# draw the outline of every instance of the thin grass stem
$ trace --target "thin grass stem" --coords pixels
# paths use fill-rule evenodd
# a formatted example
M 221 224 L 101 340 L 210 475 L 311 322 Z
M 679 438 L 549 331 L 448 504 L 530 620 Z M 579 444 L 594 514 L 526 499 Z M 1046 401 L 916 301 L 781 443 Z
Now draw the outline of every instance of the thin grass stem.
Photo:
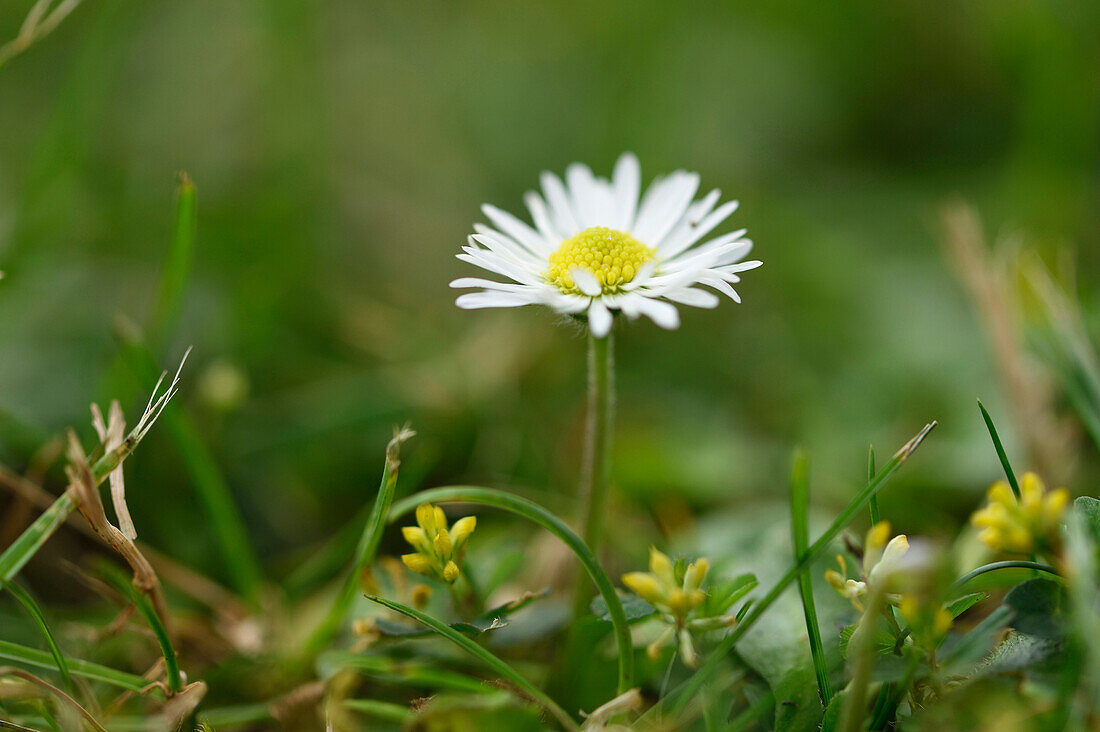
M 984 421 L 1009 484 L 1013 492 L 1017 499 L 1021 496 L 1019 485 L 993 421 L 980 399 L 977 402 Z
M 832 693 L 813 595 L 811 571 L 808 566 L 799 573 L 798 583 L 806 624 L 812 659 L 823 708 L 827 708 L 832 698 Z M 798 451 L 795 455 L 792 468 L 790 488 L 790 498 L 794 557 L 797 563 L 808 550 L 808 510 L 809 498 L 808 459 L 804 452 Z

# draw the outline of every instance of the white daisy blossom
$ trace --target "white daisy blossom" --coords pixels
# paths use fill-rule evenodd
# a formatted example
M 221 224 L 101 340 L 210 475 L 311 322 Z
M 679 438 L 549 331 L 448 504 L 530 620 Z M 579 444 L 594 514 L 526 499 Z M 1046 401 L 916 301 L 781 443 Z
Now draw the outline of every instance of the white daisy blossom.
M 612 327 L 612 311 L 619 311 L 632 320 L 643 314 L 665 329 L 678 328 L 679 316 L 675 304 L 714 308 L 720 299 L 710 288 L 741 302 L 732 285 L 740 281 L 739 273 L 762 265 L 760 261 L 742 261 L 753 245 L 742 229 L 701 242 L 738 208 L 736 200 L 717 205 L 721 194 L 717 189 L 695 201 L 700 176 L 681 170 L 654 181 L 640 198 L 641 176 L 639 161 L 627 152 L 618 159 L 610 180 L 595 176 L 587 166 L 577 163 L 568 167 L 564 182 L 548 171 L 541 175 L 542 193 L 529 192 L 525 198 L 534 227 L 487 203 L 482 210 L 495 229 L 479 224 L 458 258 L 511 281 L 466 277 L 450 282 L 452 288 L 481 288 L 457 298 L 456 304 L 463 309 L 544 305 L 562 314 L 585 315 L 593 336 L 605 337 Z

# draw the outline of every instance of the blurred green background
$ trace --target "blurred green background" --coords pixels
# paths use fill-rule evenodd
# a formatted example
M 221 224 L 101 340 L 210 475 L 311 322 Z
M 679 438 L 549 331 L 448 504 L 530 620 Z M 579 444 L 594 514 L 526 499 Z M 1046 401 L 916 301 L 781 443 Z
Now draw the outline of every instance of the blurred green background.
M 170 235 L 177 170 L 187 170 L 200 192 L 198 249 L 181 319 L 157 357 L 168 368 L 193 344 L 180 399 L 199 425 L 237 499 L 260 554 L 275 573 L 292 566 L 373 498 L 391 425 L 410 419 L 421 435 L 408 449 L 402 488 L 466 481 L 517 489 L 571 515 L 584 405 L 584 340 L 539 310 L 459 312 L 446 283 L 472 269 L 453 258 L 486 200 L 518 213 L 539 172 L 582 160 L 604 175 L 623 149 L 639 154 L 645 178 L 682 166 L 742 203 L 730 226 L 747 226 L 765 267 L 744 277 L 743 304 L 683 313 L 678 333 L 638 321 L 618 331 L 619 409 L 615 464 L 621 522 L 656 536 L 653 517 L 785 501 L 788 460 L 795 444 L 812 452 L 815 500 L 825 508 L 842 503 L 863 479 L 868 442 L 885 457 L 931 418 L 941 428 L 881 498 L 899 531 L 946 536 L 961 524 L 999 468 L 973 400 L 981 396 L 996 416 L 1007 411 L 984 331 L 940 250 L 939 208 L 955 194 L 975 203 L 991 232 L 1019 229 L 1039 246 L 1075 246 L 1086 293 L 1100 259 L 1100 3 L 974 1 L 713 3 L 305 2 L 190 0 L 184 3 L 86 0 L 55 32 L 0 71 L 0 451 L 3 461 L 20 470 L 43 439 L 73 424 L 91 441 L 87 402 L 120 394 L 133 421 L 143 393 L 117 364 L 116 320 L 148 321 Z M 156 429 L 127 468 L 131 509 L 143 539 L 174 556 L 223 576 L 179 455 Z M 0 4 L 0 38 L 14 37 L 30 2 Z M 1094 485 L 1095 474 L 1078 471 L 1077 490 Z M 1011 452 L 1018 447 L 1007 419 L 1000 420 Z M 640 558 L 646 544 L 634 535 L 628 551 Z

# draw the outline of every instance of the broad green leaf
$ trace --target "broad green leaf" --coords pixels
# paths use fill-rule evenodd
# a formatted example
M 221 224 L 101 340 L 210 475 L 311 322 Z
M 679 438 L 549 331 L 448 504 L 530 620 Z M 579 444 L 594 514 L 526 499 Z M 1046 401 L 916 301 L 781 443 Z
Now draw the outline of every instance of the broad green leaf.
M 1012 624 L 1019 632 L 1029 635 L 1046 638 L 1061 638 L 1064 634 L 1063 609 L 1064 599 L 1064 592 L 1060 584 L 1052 580 L 1041 578 L 1034 578 L 1023 583 L 1014 588 L 1005 596 L 1004 604 L 1015 611 L 1015 617 Z
M 632 623 L 653 616 L 658 610 L 643 599 L 633 594 L 621 594 L 620 598 L 627 621 Z M 592 613 L 600 620 L 610 622 L 611 618 L 605 601 L 602 596 L 595 596 L 590 605 Z

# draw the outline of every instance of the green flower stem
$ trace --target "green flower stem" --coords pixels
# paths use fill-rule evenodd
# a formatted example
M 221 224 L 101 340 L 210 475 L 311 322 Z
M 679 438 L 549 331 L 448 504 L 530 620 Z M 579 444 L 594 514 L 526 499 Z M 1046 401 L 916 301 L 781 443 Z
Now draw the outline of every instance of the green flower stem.
M 874 647 L 875 624 L 884 606 L 884 594 L 881 588 L 872 587 L 866 602 L 866 609 L 849 643 L 849 656 L 854 659 L 851 680 L 848 685 L 839 728 L 845 732 L 861 732 L 867 709 L 867 697 L 876 654 Z
M 1007 560 L 987 564 L 970 571 L 955 581 L 952 585 L 952 590 L 959 590 L 972 580 L 979 576 L 988 572 L 1004 569 L 1015 568 L 1031 569 L 1039 572 L 1043 572 L 1057 577 L 1061 577 L 1060 573 L 1054 567 L 1036 562 L 1024 560 Z
M 534 502 L 499 490 L 470 486 L 449 486 L 422 491 L 394 504 L 390 513 L 391 522 L 413 510 L 420 503 L 447 503 L 462 502 L 489 506 L 508 511 L 528 519 L 548 530 L 564 542 L 576 555 L 588 573 L 607 606 L 613 629 L 619 656 L 618 694 L 624 693 L 633 686 L 633 650 L 630 631 L 622 604 L 610 580 L 589 546 L 559 518 Z
M 832 694 L 814 600 L 810 569 L 806 568 L 799 573 L 798 584 L 803 607 L 811 653 L 823 708 L 827 708 L 832 698 Z M 791 478 L 791 492 L 790 501 L 792 516 L 792 540 L 795 560 L 799 561 L 808 548 L 808 509 L 809 499 L 808 460 L 804 452 L 799 451 L 795 456 Z
M 536 701 L 556 717 L 565 729 L 575 731 L 579 728 L 567 712 L 542 691 L 516 671 L 512 667 L 466 636 L 434 618 L 402 604 L 379 597 L 368 596 L 368 599 L 394 611 L 416 620 L 450 641 L 484 663 L 500 676 L 511 682 L 526 696 Z
M 611 457 L 610 452 L 614 405 L 613 344 L 613 334 L 609 333 L 605 338 L 597 338 L 588 333 L 588 407 L 581 479 L 581 494 L 583 510 L 583 539 L 593 552 L 598 552 L 603 529 L 603 522 L 607 495 L 610 479 Z
M 775 602 L 788 586 L 795 582 L 799 574 L 824 554 L 833 540 L 841 531 L 883 486 L 892 475 L 915 451 L 937 423 L 933 422 L 926 426 L 899 450 L 877 475 L 862 488 L 819 538 L 812 544 L 798 561 L 784 574 L 761 600 L 753 605 L 749 612 L 719 644 L 701 668 L 684 684 L 669 695 L 674 699 L 674 710 L 679 712 L 707 683 L 709 678 L 721 668 L 725 658 L 740 640 Z M 659 709 L 664 704 L 657 704 L 653 709 Z
M 381 482 L 372 511 L 365 525 L 356 550 L 353 566 L 342 587 L 340 594 L 331 607 L 328 614 L 306 643 L 307 651 L 312 654 L 318 652 L 333 639 L 338 632 L 355 598 L 360 577 L 365 569 L 373 562 L 385 528 L 395 493 L 400 463 L 399 454 L 401 444 L 416 433 L 405 429 L 397 433 L 387 445 L 385 461 Z

